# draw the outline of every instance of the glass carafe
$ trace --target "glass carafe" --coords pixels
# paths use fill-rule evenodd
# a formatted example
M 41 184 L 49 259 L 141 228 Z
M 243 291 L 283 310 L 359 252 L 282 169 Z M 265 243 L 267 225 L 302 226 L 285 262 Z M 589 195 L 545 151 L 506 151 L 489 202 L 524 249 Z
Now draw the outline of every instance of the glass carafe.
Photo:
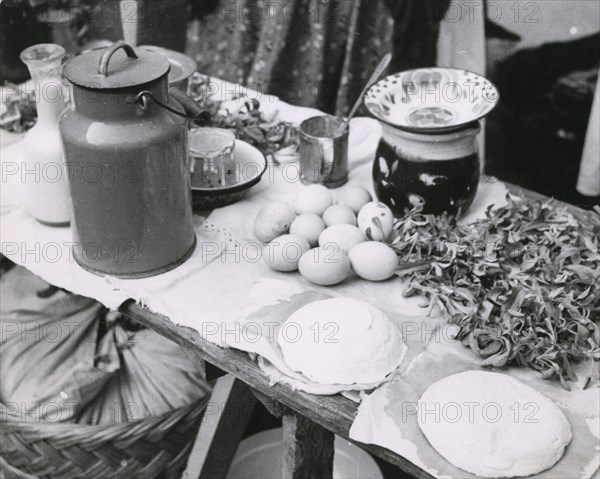
M 35 90 L 38 119 L 36 124 L 24 137 L 23 148 L 22 179 L 24 183 L 24 193 L 23 198 L 28 213 L 41 223 L 53 226 L 69 225 L 71 207 L 58 124 L 58 118 L 65 107 L 62 78 L 62 61 L 66 52 L 63 47 L 53 44 L 39 44 L 28 48 L 21 53 L 21 59 L 27 66 L 30 72 Z

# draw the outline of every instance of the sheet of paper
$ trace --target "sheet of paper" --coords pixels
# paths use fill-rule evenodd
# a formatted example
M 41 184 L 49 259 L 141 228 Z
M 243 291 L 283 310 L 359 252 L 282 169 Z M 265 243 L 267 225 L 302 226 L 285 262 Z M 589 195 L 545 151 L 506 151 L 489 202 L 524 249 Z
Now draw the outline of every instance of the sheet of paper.
M 388 377 L 377 383 L 345 385 L 327 385 L 315 383 L 287 366 L 278 343 L 278 335 L 285 322 L 292 314 L 303 306 L 312 302 L 332 298 L 331 294 L 307 288 L 293 281 L 264 277 L 256 283 L 239 314 L 237 334 L 227 336 L 227 345 L 260 355 L 259 363 L 273 383 L 283 382 L 299 390 L 314 394 L 330 395 L 342 392 L 371 390 L 383 383 Z M 399 311 L 387 311 L 389 317 L 400 327 L 404 316 Z M 328 318 L 315 318 L 315 321 L 326 321 Z M 322 336 L 328 332 L 323 329 Z M 406 298 L 407 303 L 414 301 Z M 350 395 L 355 400 L 357 395 Z M 294 328 L 293 335 L 298 332 Z M 309 334 L 315 334 L 314 330 Z
M 439 334 L 428 335 L 416 334 L 411 337 L 423 341 L 427 345 L 417 356 L 404 362 L 391 381 L 383 385 L 363 400 L 350 432 L 350 437 L 361 442 L 383 446 L 401 455 L 438 478 L 469 479 L 477 477 L 451 465 L 433 449 L 419 428 L 417 417 L 417 406 L 420 396 L 431 384 L 449 375 L 469 370 L 480 369 L 479 361 L 470 350 L 453 340 L 451 326 L 442 326 Z M 498 371 L 508 374 L 552 399 L 562 408 L 572 427 L 573 438 L 563 457 L 553 468 L 532 477 L 543 479 L 572 478 L 590 478 L 600 465 L 600 390 L 597 384 L 584 391 L 582 380 L 569 392 L 562 388 L 559 382 L 542 380 L 538 373 L 524 368 L 510 368 Z M 581 380 L 588 372 L 584 364 L 579 370 Z M 423 318 L 424 326 L 415 330 L 424 332 L 430 320 Z M 532 411 L 522 410 L 522 418 Z M 501 413 L 514 414 L 514 410 Z M 415 326 L 419 323 L 420 319 L 415 319 Z

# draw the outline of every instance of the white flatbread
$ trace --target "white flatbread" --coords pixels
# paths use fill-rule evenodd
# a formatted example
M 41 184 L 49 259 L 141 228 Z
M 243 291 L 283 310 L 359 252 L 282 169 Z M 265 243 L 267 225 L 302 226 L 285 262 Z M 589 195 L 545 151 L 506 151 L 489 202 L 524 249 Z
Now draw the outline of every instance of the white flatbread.
M 548 398 L 508 375 L 483 371 L 468 371 L 447 377 L 431 385 L 419 400 L 419 426 L 431 445 L 447 460 L 456 467 L 482 477 L 521 477 L 541 472 L 553 466 L 562 456 L 572 437 L 570 424 L 561 409 Z
M 281 349 L 285 363 L 294 371 L 299 372 L 312 381 L 322 384 L 376 384 L 381 382 L 400 365 L 406 349 L 399 330 L 384 312 L 369 302 L 346 297 L 339 297 L 310 303 L 300 308 L 287 319 L 279 331 L 278 344 Z

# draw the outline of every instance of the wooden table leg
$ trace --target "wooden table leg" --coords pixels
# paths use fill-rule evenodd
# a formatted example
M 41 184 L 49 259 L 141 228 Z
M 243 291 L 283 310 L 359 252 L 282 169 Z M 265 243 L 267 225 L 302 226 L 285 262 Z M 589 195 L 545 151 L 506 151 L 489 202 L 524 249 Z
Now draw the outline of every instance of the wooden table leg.
M 332 479 L 334 444 L 334 434 L 310 420 L 302 416 L 294 414 L 283 414 L 282 479 Z
M 256 399 L 246 384 L 229 374 L 218 379 L 214 388 L 185 470 L 181 478 L 186 479 L 220 479 L 225 477 L 252 412 Z

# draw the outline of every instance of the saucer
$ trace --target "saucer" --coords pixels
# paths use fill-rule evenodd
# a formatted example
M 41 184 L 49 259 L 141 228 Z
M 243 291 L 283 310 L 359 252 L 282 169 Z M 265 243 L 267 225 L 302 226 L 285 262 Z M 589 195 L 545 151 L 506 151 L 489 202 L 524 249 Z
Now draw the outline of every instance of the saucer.
M 210 210 L 237 202 L 245 196 L 249 189 L 258 183 L 267 168 L 267 161 L 264 155 L 257 149 L 248 143 L 238 139 L 235 140 L 234 157 L 235 169 L 227 172 L 227 183 L 223 185 L 216 182 L 213 174 L 204 174 L 199 165 L 194 165 L 191 176 L 191 184 L 194 209 L 201 210 Z

